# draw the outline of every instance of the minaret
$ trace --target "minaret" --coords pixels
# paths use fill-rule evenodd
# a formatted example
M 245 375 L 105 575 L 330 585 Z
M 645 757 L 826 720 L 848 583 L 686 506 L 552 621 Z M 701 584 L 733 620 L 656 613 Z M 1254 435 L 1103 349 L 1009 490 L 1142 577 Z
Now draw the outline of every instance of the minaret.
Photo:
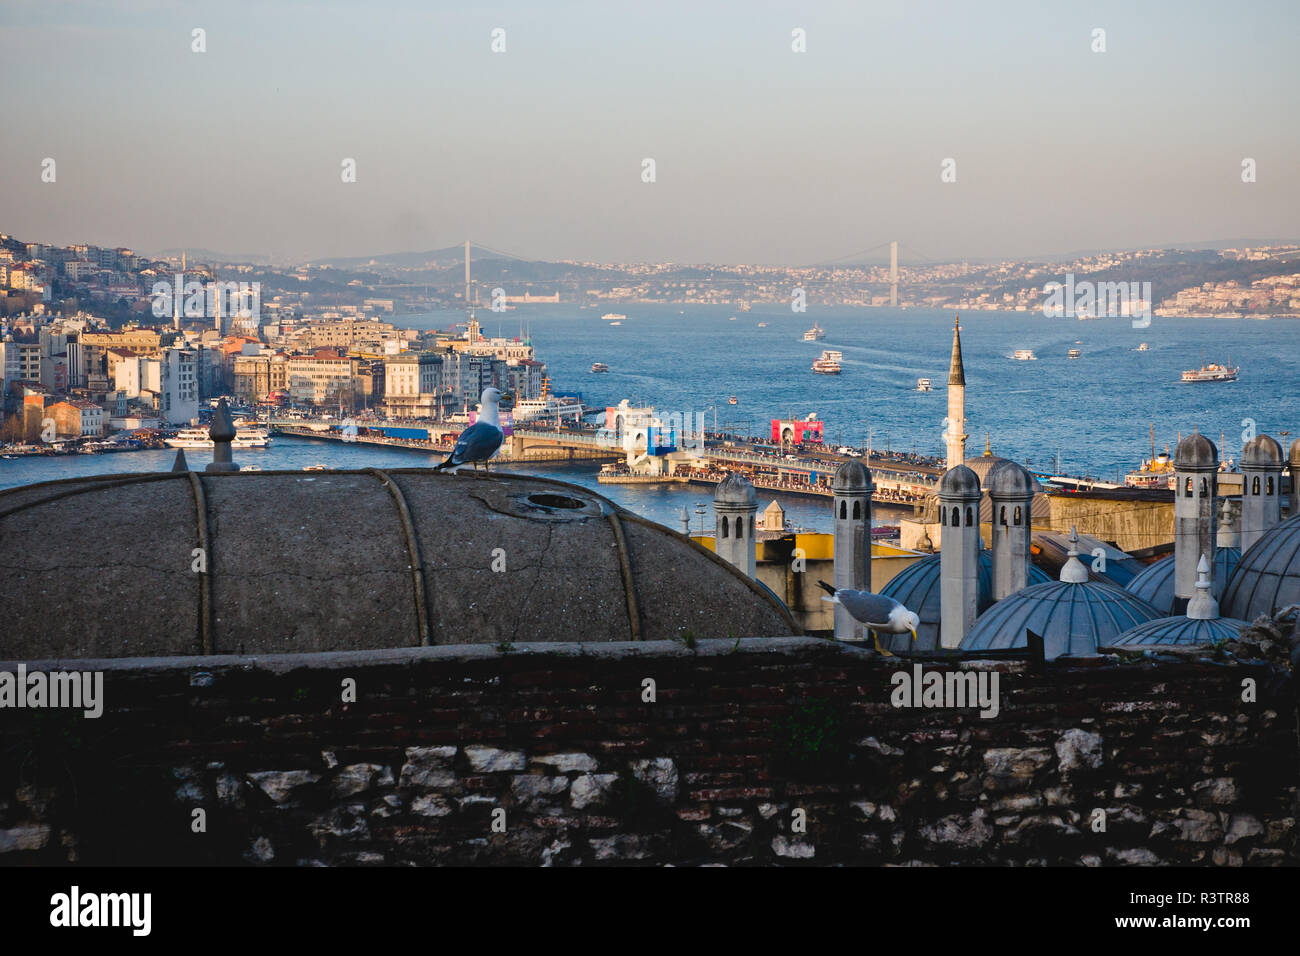
M 756 492 L 751 482 L 737 472 L 731 472 L 716 488 L 714 501 L 715 523 L 715 553 L 752 579 L 756 577 L 755 518 L 757 508 Z
M 1179 441 L 1174 454 L 1175 488 L 1175 541 L 1174 600 L 1171 613 L 1175 615 L 1183 614 L 1195 593 L 1196 569 L 1201 555 L 1215 556 L 1216 548 L 1217 486 L 1218 454 L 1214 444 L 1197 432 Z M 1212 585 L 1214 565 L 1211 561 L 1209 574 Z
M 839 466 L 832 480 L 834 526 L 833 549 L 833 580 L 835 587 L 869 591 L 871 587 L 870 550 L 870 535 L 873 482 L 869 469 L 860 461 L 850 460 Z M 864 628 L 838 603 L 834 608 L 834 632 L 837 640 L 864 641 Z
M 1281 521 L 1281 483 L 1283 466 L 1281 445 L 1270 436 L 1261 434 L 1246 444 L 1243 450 L 1240 466 L 1243 477 L 1240 546 L 1243 553 L 1270 529 Z
M 946 443 L 946 467 L 951 469 L 965 462 L 965 444 L 967 437 L 965 433 L 965 382 L 959 331 L 959 319 L 955 315 L 954 324 L 954 332 L 948 384 Z
M 1028 586 L 1031 555 L 1031 528 L 1030 509 L 1034 493 L 1033 479 L 1026 470 L 1015 462 L 1009 461 L 997 467 L 988 478 L 992 509 L 991 524 L 992 569 L 993 585 L 992 596 L 995 602 Z
M 946 471 L 940 482 L 938 496 L 941 529 L 940 566 L 941 607 L 940 614 L 940 647 L 957 648 L 972 626 L 977 612 L 979 558 L 981 549 L 979 529 L 979 512 L 981 496 L 980 480 L 972 469 L 960 464 Z

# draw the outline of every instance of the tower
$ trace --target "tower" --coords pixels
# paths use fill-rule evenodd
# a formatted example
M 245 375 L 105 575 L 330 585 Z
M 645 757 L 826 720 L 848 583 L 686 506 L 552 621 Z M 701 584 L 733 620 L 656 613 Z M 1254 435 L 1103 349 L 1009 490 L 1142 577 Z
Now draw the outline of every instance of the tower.
M 1217 483 L 1218 455 L 1215 445 L 1197 432 L 1179 441 L 1174 454 L 1175 487 L 1174 532 L 1175 587 L 1172 614 L 1179 615 L 1185 613 L 1188 601 L 1195 595 L 1196 569 L 1202 555 L 1212 558 L 1216 554 L 1215 523 L 1217 515 Z M 1209 573 L 1212 584 L 1214 567 L 1211 563 Z
M 832 480 L 834 527 L 833 549 L 834 563 L 833 583 L 837 589 L 870 590 L 870 535 L 873 482 L 869 469 L 860 461 L 850 460 L 839 466 Z M 834 605 L 834 633 L 837 640 L 860 641 L 865 639 L 864 629 L 842 606 Z
M 1033 479 L 1023 467 L 1011 460 L 996 467 L 989 477 L 989 489 L 992 508 L 991 529 L 993 600 L 997 601 L 1028 586 L 1032 534 L 1030 512 L 1034 491 Z
M 958 317 L 954 318 L 954 333 L 948 383 L 946 442 L 946 467 L 951 469 L 963 464 L 965 460 L 965 444 L 967 437 L 965 433 L 965 383 L 959 329 Z
M 1290 446 L 1288 457 L 1291 488 L 1290 515 L 1300 514 L 1300 438 L 1297 438 Z
M 717 487 L 714 500 L 715 524 L 715 553 L 752 579 L 756 576 L 755 518 L 757 508 L 757 499 L 753 485 L 738 472 L 731 472 Z
M 1241 550 L 1245 551 L 1268 530 L 1280 522 L 1282 505 L 1281 482 L 1283 465 L 1281 445 L 1268 435 L 1260 434 L 1244 446 L 1240 466 L 1243 477 L 1240 544 Z
M 941 531 L 940 554 L 940 647 L 957 648 L 973 624 L 977 613 L 978 587 L 978 565 L 981 547 L 979 531 L 980 480 L 974 471 L 961 463 L 947 471 L 941 479 L 938 494 Z

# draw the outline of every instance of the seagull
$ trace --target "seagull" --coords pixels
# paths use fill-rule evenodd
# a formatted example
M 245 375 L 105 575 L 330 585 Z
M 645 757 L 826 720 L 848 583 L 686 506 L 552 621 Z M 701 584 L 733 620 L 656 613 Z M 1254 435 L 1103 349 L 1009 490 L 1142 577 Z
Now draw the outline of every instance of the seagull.
M 437 471 L 447 470 L 455 472 L 465 465 L 473 463 L 476 472 L 480 461 L 485 463 L 497 454 L 503 441 L 504 433 L 499 421 L 498 404 L 501 393 L 497 388 L 489 387 L 482 392 L 477 421 L 461 433 L 451 453 L 432 470 Z
M 891 598 L 869 592 L 850 589 L 837 589 L 824 581 L 818 580 L 819 585 L 832 595 L 821 600 L 840 605 L 856 620 L 871 630 L 876 650 L 884 656 L 894 656 L 880 645 L 877 631 L 888 633 L 911 633 L 914 642 L 917 638 L 916 628 L 920 625 L 919 616 Z

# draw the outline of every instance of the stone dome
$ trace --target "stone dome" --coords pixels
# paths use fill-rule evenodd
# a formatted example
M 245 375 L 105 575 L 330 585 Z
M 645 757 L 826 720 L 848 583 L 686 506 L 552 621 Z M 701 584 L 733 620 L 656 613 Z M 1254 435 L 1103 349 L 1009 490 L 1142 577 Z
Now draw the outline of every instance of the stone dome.
M 1175 450 L 1174 460 L 1175 470 L 1218 470 L 1218 455 L 1216 447 L 1204 436 L 1197 432 L 1180 440 Z
M 1242 630 L 1249 626 L 1247 622 L 1230 618 L 1194 619 L 1182 615 L 1161 618 L 1141 624 L 1125 632 L 1110 642 L 1110 647 L 1157 646 L 1189 646 L 1212 645 L 1225 640 L 1234 640 L 1239 637 Z
M 1245 445 L 1242 452 L 1241 461 L 1241 466 L 1273 467 L 1280 468 L 1283 462 L 1283 451 L 1279 443 L 1268 435 L 1260 434 Z
M 857 460 L 849 460 L 840 465 L 833 476 L 831 487 L 833 492 L 868 492 L 872 490 L 872 480 L 870 472 L 862 462 Z
M 990 482 L 994 473 L 998 471 L 1004 464 L 1019 464 L 1010 460 L 993 454 L 986 450 L 985 454 L 965 460 L 964 465 L 974 471 L 980 481 L 981 488 L 986 491 L 991 490 Z M 1035 494 L 1041 493 L 1043 489 L 1037 479 L 1029 474 L 1029 479 L 1032 489 Z
M 1147 566 L 1123 587 L 1165 614 L 1171 613 L 1174 604 L 1175 572 L 1175 558 L 1171 555 Z M 1225 591 L 1226 584 L 1241 558 L 1240 548 L 1216 548 L 1214 561 L 1213 596 L 1217 599 L 1221 599 Z
M 9 569 L 0 597 L 5 657 L 20 659 L 281 653 L 399 648 L 427 644 L 497 644 L 502 642 L 663 640 L 690 630 L 697 637 L 798 635 L 800 628 L 771 592 L 684 536 L 626 511 L 586 488 L 544 478 L 496 472 L 489 477 L 437 474 L 427 468 L 359 471 L 115 474 L 36 484 L 0 491 L 0 564 Z
M 1223 613 L 1247 621 L 1252 621 L 1261 614 L 1270 614 L 1293 603 L 1300 603 L 1300 513 L 1276 525 L 1257 540 L 1242 556 L 1226 585 L 1221 602 Z
M 1289 450 L 1288 459 L 1294 483 L 1297 475 L 1300 475 L 1300 438 L 1297 438 L 1291 445 Z
M 957 465 L 945 472 L 939 483 L 938 494 L 939 498 L 977 498 L 981 495 L 980 479 L 972 469 L 964 465 Z
M 880 635 L 883 646 L 898 653 L 913 650 L 929 651 L 939 648 L 939 629 L 941 617 L 941 591 L 940 587 L 941 555 L 937 554 L 914 562 L 894 576 L 880 593 L 901 603 L 920 617 L 921 623 L 917 630 L 917 640 L 913 642 L 910 634 L 898 635 Z M 977 613 L 981 613 L 993 605 L 992 551 L 984 548 L 980 555 L 977 568 Z M 1031 564 L 1029 570 L 1029 584 L 1047 583 L 1051 579 L 1043 570 Z
M 752 483 L 738 472 L 730 472 L 719 484 L 715 491 L 715 502 L 721 504 L 748 506 L 757 506 L 756 492 Z
M 992 495 L 1003 497 L 1026 498 L 1034 495 L 1038 484 L 1025 468 L 1010 460 L 1004 460 L 1003 463 L 994 468 L 984 480 L 984 488 Z
M 979 617 L 961 644 L 961 650 L 970 652 L 1026 647 L 1026 629 L 1043 636 L 1045 658 L 1051 659 L 1067 654 L 1071 656 L 1096 656 L 1098 647 L 1107 646 L 1122 634 L 1138 625 L 1161 617 L 1161 613 L 1136 596 L 1113 585 L 1094 581 L 1080 582 L 1054 581 L 1030 586 L 996 603 Z

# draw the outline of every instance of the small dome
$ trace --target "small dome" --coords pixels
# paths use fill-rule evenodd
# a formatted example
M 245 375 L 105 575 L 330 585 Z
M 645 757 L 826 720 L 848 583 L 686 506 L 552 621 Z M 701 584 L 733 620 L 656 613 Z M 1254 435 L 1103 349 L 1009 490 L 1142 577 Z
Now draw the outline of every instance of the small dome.
M 1214 444 L 1201 434 L 1195 433 L 1182 439 L 1175 449 L 1174 460 L 1175 470 L 1212 470 L 1218 468 L 1218 454 Z
M 1262 614 L 1270 614 L 1293 603 L 1300 603 L 1300 513 L 1276 525 L 1257 540 L 1242 556 L 1224 590 L 1221 601 L 1222 613 L 1250 622 Z
M 881 635 L 882 646 L 897 652 L 906 652 L 910 650 L 929 651 L 939 648 L 939 628 L 941 617 L 941 590 L 939 585 L 941 569 L 941 555 L 936 554 L 913 563 L 894 576 L 880 593 L 901 603 L 920 617 L 921 621 L 916 642 L 912 642 L 910 634 L 898 635 Z M 980 554 L 977 579 L 977 613 L 981 613 L 993 605 L 992 551 L 984 548 Z M 1030 585 L 1049 582 L 1050 578 L 1043 570 L 1031 564 L 1028 579 Z
M 1221 617 L 1203 620 L 1192 619 L 1185 616 L 1173 616 L 1158 619 L 1141 624 L 1115 638 L 1108 646 L 1119 647 L 1171 645 L 1186 646 L 1212 645 L 1224 640 L 1235 640 L 1248 625 L 1245 621 Z
M 862 462 L 857 460 L 849 460 L 840 465 L 831 481 L 832 492 L 862 492 L 871 491 L 873 486 L 870 472 Z
M 1115 586 L 1099 582 L 1076 583 L 1058 581 L 1030 586 L 998 602 L 978 618 L 960 646 L 962 651 L 973 651 L 1021 648 L 1026 647 L 1026 629 L 1043 636 L 1045 658 L 1051 659 L 1067 654 L 1074 656 L 1095 656 L 1099 646 L 1107 646 L 1127 630 L 1161 616 L 1157 610 L 1134 595 Z
M 999 470 L 1005 464 L 1017 464 L 1008 459 L 993 454 L 987 450 L 983 455 L 967 459 L 964 463 L 966 467 L 974 471 L 980 481 L 982 490 L 991 491 L 991 482 L 993 474 Z M 1030 475 L 1029 480 L 1034 493 L 1041 493 L 1043 489 L 1037 479 Z
M 1241 457 L 1241 466 L 1280 467 L 1282 463 L 1282 448 L 1276 440 L 1266 434 L 1259 434 L 1244 446 Z
M 981 493 L 979 477 L 972 469 L 964 465 L 957 465 L 945 472 L 940 481 L 938 493 L 940 498 L 978 498 Z
M 1297 438 L 1290 446 L 1288 458 L 1294 482 L 1296 475 L 1300 475 L 1300 438 Z
M 1036 482 L 1026 469 L 1015 462 L 1007 460 L 990 472 L 984 483 L 984 487 L 993 495 L 1004 497 L 1026 498 L 1034 495 Z
M 731 472 L 720 483 L 715 492 L 715 503 L 723 503 L 733 505 L 757 506 L 757 499 L 755 489 L 751 482 L 738 472 Z
M 1125 589 L 1165 613 L 1170 613 L 1174 602 L 1175 572 L 1175 558 L 1171 555 L 1147 566 L 1125 585 Z M 1217 600 L 1222 598 L 1227 582 L 1242 556 L 1239 548 L 1216 548 L 1214 563 L 1213 595 Z

